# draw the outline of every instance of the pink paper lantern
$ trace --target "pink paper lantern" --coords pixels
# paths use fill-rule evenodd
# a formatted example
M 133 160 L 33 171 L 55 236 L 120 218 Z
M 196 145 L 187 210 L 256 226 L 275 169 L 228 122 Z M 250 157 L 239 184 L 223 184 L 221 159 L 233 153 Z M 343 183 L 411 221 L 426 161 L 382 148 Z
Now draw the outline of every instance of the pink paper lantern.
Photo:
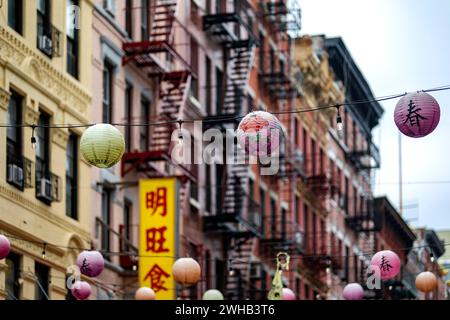
M 283 288 L 282 293 L 282 300 L 296 300 L 296 298 L 295 294 L 291 289 L 287 288 Z
M 343 292 L 343 296 L 345 300 L 362 300 L 364 296 L 364 290 L 362 286 L 360 284 L 356 283 L 349 283 L 344 287 Z
M 390 279 L 396 276 L 400 271 L 400 267 L 401 263 L 399 258 L 397 254 L 389 250 L 384 250 L 376 253 L 372 258 L 370 264 L 380 269 L 380 276 L 381 280 L 385 280 Z
M 104 267 L 104 259 L 100 252 L 96 251 L 82 251 L 77 258 L 77 265 L 80 269 L 81 273 L 89 277 L 96 277 L 103 271 Z
M 76 281 L 73 285 L 73 286 L 71 290 L 73 296 L 78 300 L 84 300 L 88 298 L 90 296 L 91 292 L 91 287 L 88 282 L 84 281 Z
M 240 122 L 236 133 L 237 133 L 238 142 L 243 149 L 250 155 L 255 156 L 268 156 L 279 148 L 281 139 L 283 134 L 281 123 L 275 116 L 270 113 L 263 111 L 254 111 L 245 116 Z
M 440 107 L 436 100 L 430 95 L 424 92 L 413 92 L 407 94 L 400 99 L 397 104 L 394 113 L 394 120 L 399 130 L 404 134 L 410 137 L 416 138 L 423 137 L 431 133 L 438 125 L 440 118 Z
M 8 256 L 11 247 L 10 242 L 5 236 L 1 235 L 0 236 L 0 260 L 5 258 Z
M 154 300 L 156 296 L 154 290 L 148 287 L 142 287 L 138 289 L 135 294 L 135 299 L 138 300 Z

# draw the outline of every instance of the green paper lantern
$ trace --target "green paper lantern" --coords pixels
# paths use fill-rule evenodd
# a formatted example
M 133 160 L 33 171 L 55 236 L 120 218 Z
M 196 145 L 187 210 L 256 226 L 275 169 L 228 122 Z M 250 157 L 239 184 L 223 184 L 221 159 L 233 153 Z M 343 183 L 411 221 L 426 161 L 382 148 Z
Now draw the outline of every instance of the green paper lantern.
M 223 295 L 219 290 L 215 289 L 209 289 L 211 290 L 207 290 L 203 295 L 203 300 L 224 300 L 224 296 Z
M 99 168 L 108 168 L 113 166 L 120 161 L 125 149 L 125 143 L 123 135 L 118 129 L 111 125 L 101 123 L 103 124 L 97 124 L 88 128 L 83 134 L 80 141 L 80 151 L 88 163 Z

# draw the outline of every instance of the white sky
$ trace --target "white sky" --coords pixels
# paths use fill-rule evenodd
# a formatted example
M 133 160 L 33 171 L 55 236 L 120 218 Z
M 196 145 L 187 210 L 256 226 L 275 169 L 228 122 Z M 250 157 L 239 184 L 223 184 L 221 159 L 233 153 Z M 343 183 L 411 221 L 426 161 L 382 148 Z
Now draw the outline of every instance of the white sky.
M 302 34 L 324 34 L 328 37 L 341 36 L 357 64 L 366 78 L 376 97 L 441 86 L 450 85 L 450 0 L 298 0 L 302 10 Z M 427 137 L 415 139 L 402 136 L 403 174 L 403 182 L 432 181 L 450 181 L 450 171 L 447 166 L 450 161 L 450 112 L 447 111 L 450 104 L 450 90 L 431 93 L 441 105 L 441 120 L 436 130 Z M 437 229 L 450 229 L 450 183 L 403 184 L 404 216 L 414 226 L 425 226 Z M 392 204 L 398 208 L 399 200 L 398 131 L 393 121 L 393 113 L 397 99 L 381 103 L 385 111 L 380 126 L 374 132 L 375 143 L 380 147 L 382 164 L 376 178 L 376 195 L 388 195 Z

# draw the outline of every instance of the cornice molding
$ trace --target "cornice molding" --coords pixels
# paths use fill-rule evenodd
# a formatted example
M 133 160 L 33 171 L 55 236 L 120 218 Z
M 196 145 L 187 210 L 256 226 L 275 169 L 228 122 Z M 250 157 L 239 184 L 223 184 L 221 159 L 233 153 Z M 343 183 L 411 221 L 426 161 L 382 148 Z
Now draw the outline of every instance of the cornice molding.
M 88 108 L 91 102 L 91 97 L 87 90 L 63 73 L 59 71 L 54 67 L 40 54 L 35 50 L 27 46 L 21 39 L 10 32 L 4 27 L 0 25 L 0 62 L 9 68 L 18 70 L 29 82 L 33 83 L 43 91 L 49 93 L 53 99 L 59 102 L 58 105 L 63 104 L 71 106 L 71 110 L 78 114 L 78 118 L 88 119 Z

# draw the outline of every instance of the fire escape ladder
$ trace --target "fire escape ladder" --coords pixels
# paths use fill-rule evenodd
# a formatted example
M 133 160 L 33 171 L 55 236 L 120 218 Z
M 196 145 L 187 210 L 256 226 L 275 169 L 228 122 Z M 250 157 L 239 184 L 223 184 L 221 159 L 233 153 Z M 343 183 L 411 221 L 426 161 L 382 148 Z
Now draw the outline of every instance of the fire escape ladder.
M 229 270 L 233 272 L 227 275 L 226 284 L 226 296 L 232 300 L 246 300 L 249 289 L 250 275 L 250 264 L 254 242 L 254 237 L 239 239 L 232 249 L 231 259 L 229 269 Z
M 157 0 L 155 5 L 152 7 L 154 8 L 152 24 L 151 32 L 149 38 L 150 41 L 160 42 L 164 41 L 170 43 L 173 33 L 173 24 L 175 20 L 175 14 L 177 6 L 177 1 L 169 0 Z
M 164 122 L 164 125 L 152 126 L 153 130 L 151 136 L 150 151 L 156 154 L 169 154 L 171 143 L 171 139 L 173 131 L 178 129 L 178 125 L 176 121 L 180 119 L 187 96 L 191 77 L 187 71 L 175 71 L 163 75 L 161 84 L 160 97 L 159 114 L 157 121 Z

